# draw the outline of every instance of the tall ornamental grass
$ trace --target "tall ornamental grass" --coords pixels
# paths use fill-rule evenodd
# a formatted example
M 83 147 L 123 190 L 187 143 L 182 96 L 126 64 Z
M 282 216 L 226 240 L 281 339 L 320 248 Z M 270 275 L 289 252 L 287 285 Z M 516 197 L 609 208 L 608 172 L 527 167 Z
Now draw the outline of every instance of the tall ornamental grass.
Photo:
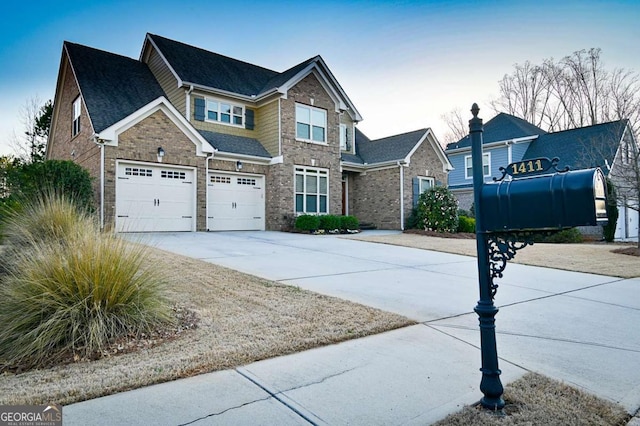
M 25 207 L 24 214 L 13 216 L 7 225 L 9 268 L 0 280 L 0 364 L 34 367 L 71 353 L 90 358 L 97 353 L 111 340 L 125 335 L 143 333 L 172 320 L 171 310 L 162 293 L 164 283 L 159 271 L 147 261 L 146 246 L 131 244 L 111 233 L 101 233 L 91 217 L 75 209 L 72 203 L 62 197 L 41 199 Z

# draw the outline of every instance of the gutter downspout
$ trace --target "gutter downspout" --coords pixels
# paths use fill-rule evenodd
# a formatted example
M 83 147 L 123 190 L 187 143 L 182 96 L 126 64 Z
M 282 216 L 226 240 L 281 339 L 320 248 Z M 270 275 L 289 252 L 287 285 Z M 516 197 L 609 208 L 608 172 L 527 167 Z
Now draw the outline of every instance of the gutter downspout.
M 204 178 L 205 184 L 205 227 L 206 231 L 209 231 L 209 198 L 208 185 L 209 185 L 208 181 L 209 161 L 214 157 L 214 153 L 212 153 L 206 157 L 205 162 L 205 180 Z
M 397 163 L 398 167 L 399 165 L 400 173 L 400 226 L 402 231 L 404 231 L 404 166 L 399 160 Z
M 100 231 L 104 230 L 104 186 L 105 164 L 104 145 L 104 141 L 98 138 L 98 134 L 94 134 L 93 142 L 100 147 Z
M 186 92 L 186 100 L 185 117 L 189 122 L 191 113 L 190 112 L 191 108 L 190 107 L 190 96 L 193 90 L 194 90 L 194 86 L 190 85 L 188 90 Z

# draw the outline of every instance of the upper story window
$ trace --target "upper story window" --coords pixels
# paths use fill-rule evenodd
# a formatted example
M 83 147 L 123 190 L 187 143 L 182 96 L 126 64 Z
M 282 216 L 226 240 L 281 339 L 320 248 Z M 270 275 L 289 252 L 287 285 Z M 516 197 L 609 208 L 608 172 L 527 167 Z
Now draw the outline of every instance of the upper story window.
M 77 135 L 80 131 L 81 104 L 81 100 L 79 96 L 74 100 L 72 107 L 73 111 L 72 112 L 72 137 Z
M 327 114 L 325 110 L 303 105 L 296 104 L 296 138 L 302 140 L 323 143 L 327 142 L 326 130 L 327 128 Z
M 348 141 L 348 134 L 347 125 L 343 124 L 340 124 L 340 149 L 344 151 L 349 150 Z
M 465 179 L 472 179 L 473 175 L 472 156 L 465 156 Z M 483 176 L 486 177 L 491 176 L 490 163 L 490 153 L 483 153 Z
M 243 106 L 213 99 L 206 99 L 206 109 L 205 113 L 206 121 L 212 121 L 240 126 L 244 125 L 243 124 L 244 110 Z

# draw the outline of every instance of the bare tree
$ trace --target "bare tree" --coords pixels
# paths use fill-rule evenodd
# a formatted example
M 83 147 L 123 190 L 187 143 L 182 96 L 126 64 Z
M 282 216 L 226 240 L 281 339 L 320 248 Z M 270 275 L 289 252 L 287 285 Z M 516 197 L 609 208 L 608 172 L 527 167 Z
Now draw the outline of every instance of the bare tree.
M 16 157 L 27 163 L 43 161 L 45 156 L 46 144 L 50 127 L 53 106 L 50 100 L 43 104 L 38 97 L 34 97 L 27 100 L 25 104 L 21 109 L 20 114 L 21 121 L 24 129 L 21 135 L 14 134 L 10 143 L 14 152 Z
M 456 108 L 441 116 L 441 118 L 445 123 L 450 131 L 444 135 L 442 143 L 446 145 L 453 142 L 456 142 L 468 135 L 468 120 L 464 120 L 461 108 Z
M 522 65 L 516 64 L 512 73 L 504 76 L 499 82 L 499 97 L 490 104 L 496 112 L 505 112 L 519 117 L 548 131 L 558 131 L 628 118 L 635 132 L 640 131 L 640 79 L 637 72 L 616 68 L 611 71 L 606 69 L 601 58 L 601 50 L 597 48 L 577 51 L 557 61 L 550 59 L 544 60 L 541 65 L 535 65 L 527 61 Z

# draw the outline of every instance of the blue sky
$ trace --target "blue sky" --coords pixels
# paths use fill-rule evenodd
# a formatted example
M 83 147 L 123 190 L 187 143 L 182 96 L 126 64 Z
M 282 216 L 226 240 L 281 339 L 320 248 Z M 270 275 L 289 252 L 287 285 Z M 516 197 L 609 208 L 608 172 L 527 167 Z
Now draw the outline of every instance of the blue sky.
M 537 63 L 548 57 L 560 58 L 577 50 L 601 47 L 606 68 L 621 67 L 640 71 L 640 2 L 628 0 L 582 1 L 366 1 L 186 1 L 140 0 L 133 2 L 120 0 L 86 1 L 34 1 L 8 2 L 0 19 L 0 155 L 12 153 L 8 143 L 12 134 L 23 132 L 19 111 L 30 98 L 53 99 L 63 40 L 67 40 L 138 59 L 145 34 L 151 32 L 278 71 L 282 71 L 312 56 L 321 55 L 365 119 L 359 126 L 371 139 L 426 127 L 433 128 L 438 138 L 447 131 L 440 115 L 457 107 L 468 110 L 473 102 L 479 102 L 482 118 L 489 119 L 493 114 L 487 102 L 497 94 L 497 81 L 512 70 L 513 64 L 528 60 Z

